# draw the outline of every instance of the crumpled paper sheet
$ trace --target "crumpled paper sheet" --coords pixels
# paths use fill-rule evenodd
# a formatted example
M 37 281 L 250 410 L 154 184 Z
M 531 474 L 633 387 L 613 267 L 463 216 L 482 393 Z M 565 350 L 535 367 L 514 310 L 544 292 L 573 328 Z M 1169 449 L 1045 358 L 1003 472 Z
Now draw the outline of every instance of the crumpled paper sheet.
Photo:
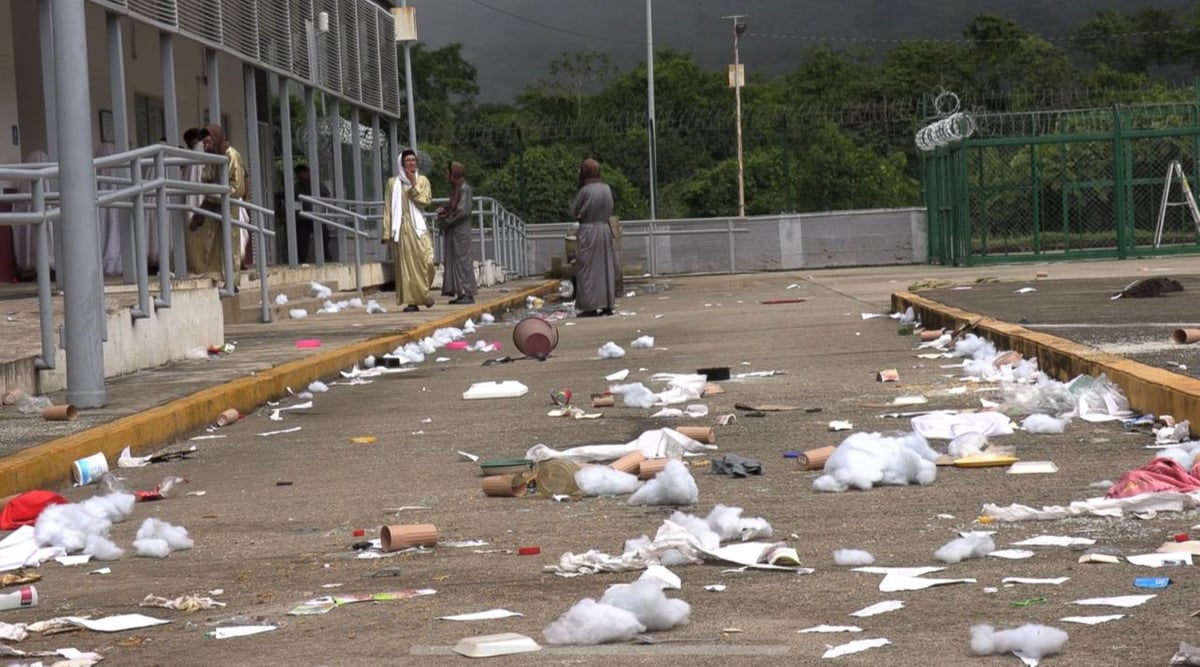
M 635 440 L 625 444 L 599 445 L 586 445 L 559 451 L 542 444 L 535 445 L 526 451 L 525 459 L 540 461 L 555 458 L 566 458 L 583 462 L 612 461 L 632 452 L 639 451 L 648 458 L 664 458 L 674 454 L 692 453 L 696 455 L 718 449 L 716 445 L 706 445 L 693 440 L 673 429 L 664 428 L 645 431 Z
M 1152 511 L 1177 512 L 1200 506 L 1200 491 L 1190 493 L 1168 492 L 1153 492 L 1125 498 L 1115 498 L 1111 499 L 1099 497 L 1080 501 L 1075 501 L 1066 506 L 1048 506 L 1038 509 L 1026 505 L 1014 504 L 1004 507 L 994 504 L 984 504 L 981 513 L 994 521 L 1013 522 L 1032 520 L 1053 520 L 1086 515 L 1113 517 L 1119 517 L 1126 513 L 1140 513 Z
M 215 600 L 210 597 L 199 597 L 191 595 L 180 596 L 173 599 L 148 594 L 138 606 L 145 607 L 157 607 L 190 612 L 212 609 L 226 606 L 226 604 Z

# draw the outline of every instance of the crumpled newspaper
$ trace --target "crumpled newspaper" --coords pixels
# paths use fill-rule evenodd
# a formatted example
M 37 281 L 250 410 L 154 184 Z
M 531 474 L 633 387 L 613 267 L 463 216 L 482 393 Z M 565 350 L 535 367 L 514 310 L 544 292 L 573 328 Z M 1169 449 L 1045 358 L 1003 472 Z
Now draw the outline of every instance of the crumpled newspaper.
M 217 601 L 209 597 L 199 597 L 191 595 L 185 595 L 171 599 L 151 594 L 143 599 L 139 606 L 144 607 L 158 607 L 189 612 L 225 607 L 226 603 Z

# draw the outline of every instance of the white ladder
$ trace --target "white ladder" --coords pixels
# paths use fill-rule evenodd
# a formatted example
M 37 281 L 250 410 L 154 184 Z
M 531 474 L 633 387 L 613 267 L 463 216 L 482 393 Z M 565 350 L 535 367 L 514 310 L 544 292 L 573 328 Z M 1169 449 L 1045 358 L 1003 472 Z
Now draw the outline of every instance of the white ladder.
M 1186 205 L 1191 215 L 1198 234 L 1200 234 L 1200 208 L 1198 208 L 1190 186 L 1179 161 L 1173 161 L 1169 166 L 1167 171 L 1154 239 L 1154 248 L 1160 247 L 1167 209 L 1171 206 Z M 1184 201 L 1174 202 L 1169 201 L 1172 182 L 1175 178 L 1179 180 L 1184 197 Z

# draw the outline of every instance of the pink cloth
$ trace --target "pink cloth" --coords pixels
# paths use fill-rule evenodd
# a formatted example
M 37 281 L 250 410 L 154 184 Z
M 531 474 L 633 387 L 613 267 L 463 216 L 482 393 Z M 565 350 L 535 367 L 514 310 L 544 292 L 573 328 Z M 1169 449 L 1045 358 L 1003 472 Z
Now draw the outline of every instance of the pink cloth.
M 1190 472 L 1173 459 L 1165 458 L 1156 458 L 1140 468 L 1125 473 L 1106 493 L 1106 498 L 1124 498 L 1150 492 L 1173 491 L 1185 493 L 1200 490 L 1200 464 L 1195 465 Z

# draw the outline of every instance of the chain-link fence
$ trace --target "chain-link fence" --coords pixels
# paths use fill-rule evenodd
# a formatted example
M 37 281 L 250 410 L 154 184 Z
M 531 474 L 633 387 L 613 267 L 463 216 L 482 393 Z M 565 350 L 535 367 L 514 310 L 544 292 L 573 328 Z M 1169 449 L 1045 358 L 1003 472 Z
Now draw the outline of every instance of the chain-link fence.
M 918 134 L 929 225 L 930 261 L 956 265 L 1011 261 L 1101 257 L 1112 258 L 1200 251 L 1200 227 L 1184 202 L 1186 187 L 1168 174 L 1177 161 L 1188 181 L 1197 182 L 1200 171 L 1200 96 L 1194 101 L 1075 110 L 973 114 L 969 133 L 958 129 Z M 1161 240 L 1155 242 L 1161 218 Z

